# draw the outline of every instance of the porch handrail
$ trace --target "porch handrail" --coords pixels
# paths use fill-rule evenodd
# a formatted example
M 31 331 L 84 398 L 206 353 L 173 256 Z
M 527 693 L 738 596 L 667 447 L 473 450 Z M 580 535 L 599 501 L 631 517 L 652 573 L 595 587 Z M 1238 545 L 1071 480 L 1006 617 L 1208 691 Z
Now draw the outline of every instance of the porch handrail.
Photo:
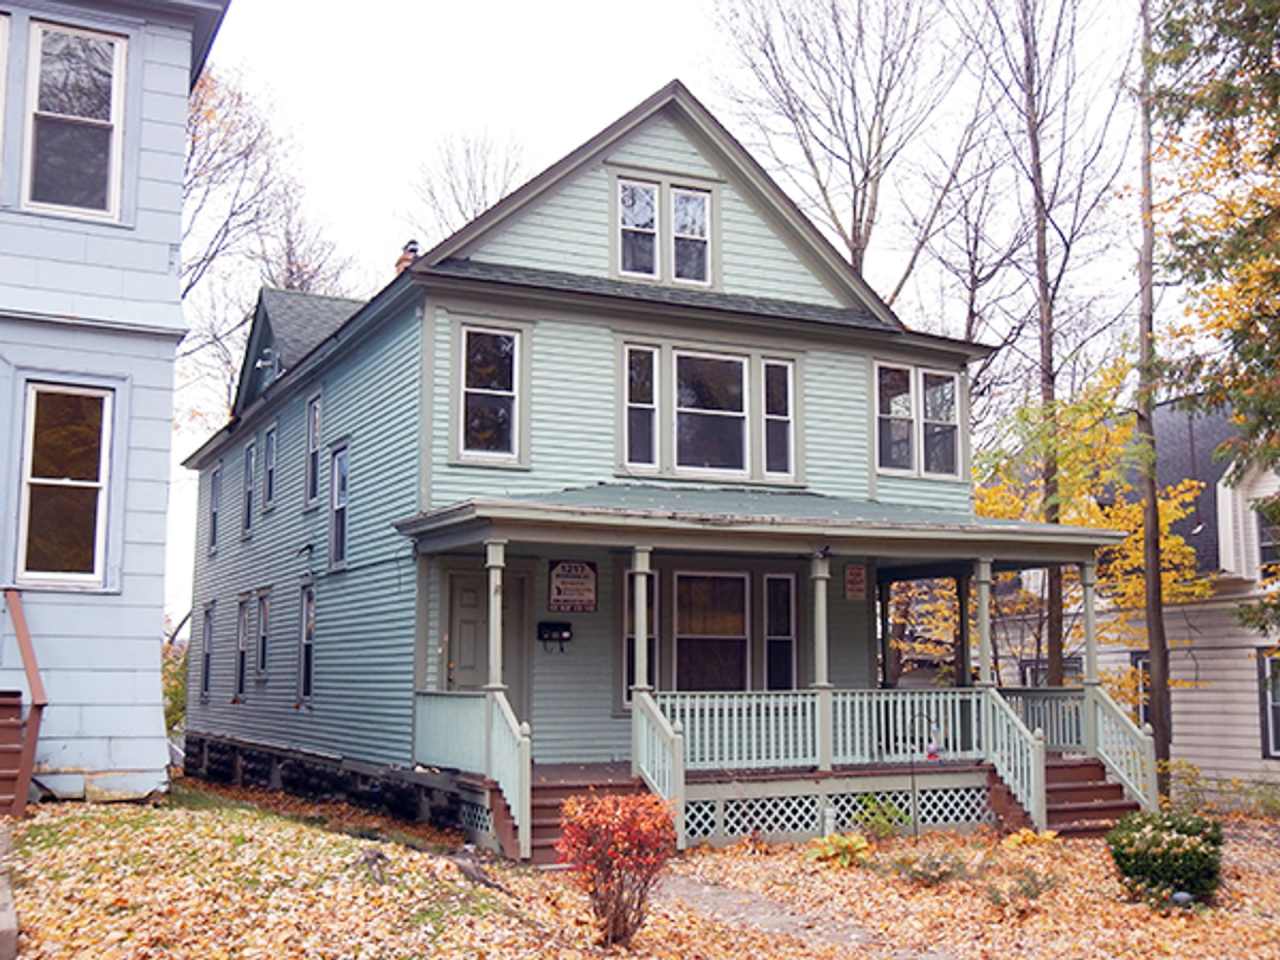
M 987 758 L 1006 785 L 1029 815 L 1036 829 L 1043 830 L 1047 825 L 1047 803 L 1045 779 L 1045 742 L 1042 730 L 1031 731 L 1001 694 L 989 686 L 986 690 L 983 731 L 983 739 Z
M 818 693 L 812 690 L 789 691 L 707 692 L 659 692 L 654 697 L 657 705 L 674 726 L 678 722 L 684 731 L 686 769 L 693 770 L 791 768 L 817 766 L 819 759 L 818 716 Z
M 632 710 L 634 772 L 640 776 L 654 793 L 664 799 L 671 808 L 679 849 L 684 849 L 686 841 L 684 826 L 685 788 L 685 743 L 680 727 L 670 721 L 648 691 L 633 691 Z
M 981 760 L 985 757 L 980 738 L 980 716 L 983 699 L 981 691 L 973 688 L 834 690 L 833 720 L 834 730 L 833 760 L 837 764 L 895 763 L 927 759 L 928 747 L 933 746 L 940 758 Z
M 1124 709 L 1119 706 L 1101 686 L 1092 685 L 1086 689 L 1087 709 L 1093 711 L 1097 740 L 1096 756 L 1126 789 L 1132 798 L 1148 811 L 1157 811 L 1159 807 L 1154 739 L 1148 728 L 1139 728 Z
M 415 733 L 414 762 L 427 766 L 453 769 L 484 774 L 486 717 L 485 693 L 481 691 L 418 690 L 415 694 Z
M 528 723 L 519 723 L 503 690 L 487 690 L 487 776 L 498 784 L 516 823 L 520 859 L 530 859 L 532 846 L 532 811 L 531 807 L 532 777 L 531 731 Z
M 35 757 L 43 711 L 48 702 L 25 612 L 20 591 L 8 587 L 4 592 L 6 605 L 11 616 L 27 682 L 30 705 L 24 728 L 18 775 L 14 790 L 13 815 L 20 817 L 24 815 L 35 763 Z
M 1082 752 L 1087 751 L 1085 713 L 1085 693 L 1083 687 L 1001 687 L 999 692 L 1031 730 L 1040 729 L 1045 733 L 1046 750 L 1058 752 Z

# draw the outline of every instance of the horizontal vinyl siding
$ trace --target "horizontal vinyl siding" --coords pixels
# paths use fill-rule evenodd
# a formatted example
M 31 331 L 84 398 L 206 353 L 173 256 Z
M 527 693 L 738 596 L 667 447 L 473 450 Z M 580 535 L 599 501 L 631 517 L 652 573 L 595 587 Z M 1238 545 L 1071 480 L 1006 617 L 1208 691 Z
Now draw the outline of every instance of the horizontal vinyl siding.
M 808 486 L 816 492 L 865 499 L 868 495 L 868 366 L 866 357 L 857 353 L 811 352 L 804 362 L 804 391 L 805 469 Z
M 304 508 L 305 405 L 313 389 L 290 398 L 278 413 L 277 493 L 274 508 L 259 517 L 250 539 L 240 538 L 244 436 L 223 454 L 222 506 L 216 555 L 208 555 L 210 469 L 201 471 L 190 680 L 190 729 L 382 763 L 410 764 L 416 579 L 411 546 L 390 525 L 415 511 L 417 505 L 420 323 L 413 310 L 405 310 L 328 369 L 317 387 L 322 396 L 321 480 L 318 507 Z M 258 680 L 251 670 L 244 704 L 231 704 L 235 681 L 237 600 L 241 591 L 271 590 L 271 626 L 266 677 Z M 350 465 L 348 563 L 346 571 L 329 570 L 329 453 L 339 440 L 347 444 Z M 307 573 L 314 577 L 317 605 L 314 696 L 309 707 L 298 707 L 302 584 Z M 212 692 L 207 703 L 199 701 L 201 610 L 209 600 L 217 600 Z M 265 423 L 257 427 L 257 508 L 260 512 Z
M 876 499 L 886 503 L 941 509 L 973 512 L 973 503 L 971 484 L 967 481 L 945 480 L 891 476 L 881 474 L 876 479 Z

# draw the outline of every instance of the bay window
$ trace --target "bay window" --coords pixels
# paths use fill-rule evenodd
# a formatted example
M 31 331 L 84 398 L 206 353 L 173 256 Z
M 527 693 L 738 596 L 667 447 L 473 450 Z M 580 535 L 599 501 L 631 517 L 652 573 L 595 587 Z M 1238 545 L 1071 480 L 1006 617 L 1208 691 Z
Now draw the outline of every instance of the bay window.
M 650 347 L 627 347 L 626 352 L 626 367 L 627 371 L 625 427 L 626 437 L 626 461 L 630 466 L 655 467 L 657 463 L 657 349 Z
M 877 467 L 884 472 L 953 479 L 960 477 L 960 375 L 954 372 L 929 370 L 887 363 L 876 363 L 875 368 L 876 446 Z
M 675 573 L 675 634 L 676 688 L 682 690 L 744 690 L 749 688 L 749 574 Z
M 959 471 L 959 451 L 958 446 L 959 428 L 957 395 L 959 378 L 955 373 L 921 371 L 922 423 L 922 450 L 923 470 L 925 474 L 952 477 L 957 476 Z
M 121 37 L 38 22 L 32 24 L 29 55 L 26 201 L 33 206 L 69 210 L 112 218 L 119 212 L 126 41 Z
M 520 335 L 513 331 L 464 326 L 462 330 L 462 390 L 460 440 L 461 453 L 472 457 L 512 460 L 518 456 L 518 422 L 520 397 L 519 366 Z
M 747 392 L 746 385 L 747 365 L 744 358 L 709 354 L 675 352 L 675 447 L 677 468 L 736 473 L 745 473 L 748 467 Z
M 659 273 L 658 238 L 658 188 L 657 184 L 626 180 L 618 180 L 619 243 L 619 273 L 656 279 Z
M 710 284 L 710 194 L 706 191 L 683 188 L 671 188 L 672 210 L 673 278 L 678 281 L 705 284 Z
M 765 445 L 764 468 L 766 474 L 781 476 L 793 475 L 793 432 L 792 366 L 791 362 L 765 361 L 763 368 L 764 390 L 764 441 Z
M 19 580 L 78 586 L 102 586 L 104 578 L 113 405 L 113 391 L 65 384 L 32 382 L 27 385 L 25 430 L 19 512 Z
M 912 368 L 881 365 L 877 369 L 877 452 L 879 468 L 887 470 L 914 471 L 915 411 Z

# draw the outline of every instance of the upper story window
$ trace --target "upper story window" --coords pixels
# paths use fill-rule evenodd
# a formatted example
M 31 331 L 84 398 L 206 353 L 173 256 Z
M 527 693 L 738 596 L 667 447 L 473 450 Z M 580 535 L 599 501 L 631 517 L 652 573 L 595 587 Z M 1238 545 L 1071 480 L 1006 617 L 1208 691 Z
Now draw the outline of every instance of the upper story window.
M 462 330 L 462 355 L 461 452 L 471 457 L 511 460 L 519 455 L 518 407 L 520 400 L 520 334 L 514 331 L 465 326 Z
M 219 517 L 220 511 L 222 470 L 220 464 L 212 470 L 210 477 L 209 524 L 209 546 L 210 552 L 217 547 L 219 535 Z
M 113 395 L 111 390 L 61 384 L 32 382 L 27 387 L 19 536 L 19 577 L 20 581 L 81 586 L 101 586 L 104 576 Z
M 349 468 L 348 451 L 346 447 L 341 447 L 333 451 L 331 459 L 331 469 L 330 560 L 332 567 L 345 564 L 347 557 L 348 535 L 348 508 Z
M 673 187 L 671 191 L 672 202 L 673 278 L 678 281 L 705 284 L 710 283 L 710 223 L 711 211 L 710 194 L 705 191 Z
M 274 502 L 276 490 L 277 434 L 277 427 L 271 427 L 264 433 L 263 482 L 263 509 L 270 507 Z
M 746 398 L 747 363 L 744 357 L 677 352 L 675 356 L 675 447 L 677 468 L 745 473 L 749 461 Z
M 321 397 L 315 396 L 308 400 L 306 408 L 306 451 L 304 501 L 309 505 L 317 500 L 319 492 L 320 439 L 321 417 Z
M 244 449 L 243 476 L 243 497 L 242 530 L 245 534 L 251 531 L 253 523 L 255 478 L 256 474 L 256 444 L 250 441 Z
M 625 428 L 626 434 L 626 461 L 628 465 L 644 468 L 654 468 L 657 464 L 657 382 L 658 352 L 656 348 L 629 346 L 626 350 L 626 371 L 627 375 Z
M 658 185 L 628 180 L 618 180 L 619 240 L 619 273 L 655 278 L 659 275 L 658 233 L 659 225 Z
M 1275 525 L 1268 523 L 1267 519 L 1260 511 L 1257 515 L 1259 551 L 1259 561 L 1261 566 L 1265 567 L 1276 564 L 1280 564 L 1280 525 Z
M 30 56 L 26 196 L 28 205 L 113 218 L 119 214 L 119 205 L 126 42 L 125 38 L 44 23 L 32 23 Z
M 960 474 L 959 427 L 959 375 L 953 372 L 924 370 L 906 365 L 876 364 L 876 438 L 877 464 L 881 471 L 936 477 L 958 478 Z
M 764 468 L 766 474 L 789 478 L 794 473 L 793 380 L 793 364 L 788 361 L 778 361 L 768 360 L 763 363 L 764 413 L 764 441 L 765 445 Z

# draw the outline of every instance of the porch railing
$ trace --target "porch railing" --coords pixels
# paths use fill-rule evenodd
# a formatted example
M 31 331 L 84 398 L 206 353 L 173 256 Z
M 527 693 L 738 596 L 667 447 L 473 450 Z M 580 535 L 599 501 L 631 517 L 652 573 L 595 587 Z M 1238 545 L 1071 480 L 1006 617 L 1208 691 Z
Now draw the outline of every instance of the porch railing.
M 1083 688 L 1000 688 L 1000 693 L 1030 730 L 1040 729 L 1044 733 L 1046 750 L 1058 752 L 1087 752 L 1085 721 L 1085 694 Z
M 838 764 L 898 763 L 926 759 L 932 746 L 937 756 L 949 759 L 983 759 L 980 721 L 983 692 L 974 688 L 948 689 L 838 690 L 833 692 L 833 761 Z
M 1047 827 L 1047 808 L 1045 778 L 1045 739 L 1039 728 L 1033 734 L 1008 702 L 993 687 L 985 690 L 983 735 L 986 757 L 1030 817 L 1035 827 L 1042 830 Z
M 678 722 L 674 724 L 663 713 L 651 695 L 645 691 L 634 691 L 632 704 L 633 718 L 633 772 L 641 777 L 653 792 L 667 801 L 671 808 L 676 832 L 678 848 L 683 849 L 686 841 L 684 826 L 685 784 L 684 772 L 685 742 Z
M 816 691 L 786 691 L 778 692 L 693 693 L 665 692 L 653 695 L 657 705 L 673 726 L 678 723 L 683 730 L 686 769 L 693 770 L 812 767 L 818 764 L 818 702 Z
M 487 771 L 477 769 L 485 755 L 486 710 L 485 693 L 480 691 L 418 691 L 415 697 L 415 761 L 425 765 L 483 773 Z
M 516 825 L 520 859 L 527 859 L 531 856 L 532 834 L 532 814 L 531 810 L 532 776 L 531 733 L 528 723 L 519 724 L 505 694 L 500 690 L 491 690 L 487 694 L 488 730 L 488 748 L 487 775 L 497 783 L 510 809 Z
M 1086 689 L 1086 709 L 1091 711 L 1096 739 L 1096 755 L 1145 810 L 1154 811 L 1159 809 L 1154 741 L 1149 727 L 1139 728 L 1124 709 L 1119 706 L 1101 686 L 1092 686 Z

